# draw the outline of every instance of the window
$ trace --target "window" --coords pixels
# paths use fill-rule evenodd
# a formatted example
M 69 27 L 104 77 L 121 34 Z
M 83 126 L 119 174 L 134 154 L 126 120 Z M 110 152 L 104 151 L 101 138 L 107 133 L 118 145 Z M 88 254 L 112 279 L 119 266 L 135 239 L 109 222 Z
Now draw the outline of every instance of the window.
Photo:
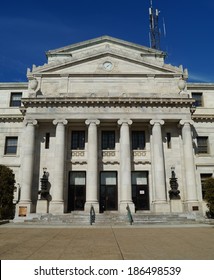
M 138 149 L 144 149 L 145 147 L 145 132 L 143 131 L 132 131 L 132 148 L 133 150 Z
M 21 105 L 21 103 L 22 93 L 11 93 L 10 106 L 11 107 L 20 107 Z
M 197 150 L 199 154 L 207 154 L 208 152 L 208 137 L 206 136 L 202 136 L 204 137 L 197 137 Z
M 192 92 L 192 98 L 195 99 L 194 105 L 196 106 L 194 107 L 202 107 L 203 106 L 202 103 L 202 95 L 204 95 L 200 92 Z
M 102 148 L 103 150 L 108 149 L 115 149 L 115 131 L 102 131 Z
M 84 149 L 85 147 L 85 131 L 72 131 L 71 142 L 71 149 L 77 150 L 78 149 Z
M 50 143 L 50 133 L 46 133 L 45 138 L 45 149 L 49 149 Z
M 15 155 L 17 151 L 17 149 L 18 137 L 6 137 L 5 146 L 5 155 Z
M 203 200 L 205 196 L 205 184 L 206 180 L 212 177 L 212 176 L 211 172 L 210 174 L 200 174 L 201 180 L 202 195 Z
M 166 133 L 167 147 L 169 149 L 171 149 L 171 133 Z

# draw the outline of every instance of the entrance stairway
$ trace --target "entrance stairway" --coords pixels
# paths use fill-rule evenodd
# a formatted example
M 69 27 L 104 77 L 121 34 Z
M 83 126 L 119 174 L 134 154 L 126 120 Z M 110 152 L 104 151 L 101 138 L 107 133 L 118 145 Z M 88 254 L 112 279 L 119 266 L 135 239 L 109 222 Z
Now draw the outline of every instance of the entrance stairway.
M 31 214 L 25 221 L 26 224 L 54 225 L 83 226 L 96 226 L 100 227 L 109 226 L 130 226 L 131 224 L 129 218 L 127 214 L 121 214 L 117 212 L 105 212 L 101 214 L 96 212 L 95 217 L 95 222 L 91 224 L 90 221 L 90 215 L 91 214 L 79 211 L 66 214 L 57 215 L 49 214 Z M 141 212 L 132 214 L 133 221 L 132 226 L 157 225 L 174 225 L 206 223 L 206 221 L 203 217 L 199 216 L 194 216 L 186 214 L 156 214 L 148 213 L 146 214 Z

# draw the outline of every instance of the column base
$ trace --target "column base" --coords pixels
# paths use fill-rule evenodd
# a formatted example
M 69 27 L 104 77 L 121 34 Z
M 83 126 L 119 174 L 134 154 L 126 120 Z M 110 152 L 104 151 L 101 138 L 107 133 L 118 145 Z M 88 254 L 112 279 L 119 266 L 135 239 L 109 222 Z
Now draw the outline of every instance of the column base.
M 49 213 L 49 202 L 46 200 L 38 200 L 37 202 L 36 213 Z
M 95 213 L 99 213 L 99 203 L 96 201 L 92 202 L 86 202 L 84 207 L 84 211 L 87 213 L 89 213 L 92 205 L 93 205 L 95 212 Z
M 64 202 L 62 201 L 51 201 L 49 205 L 49 213 L 54 214 L 63 214 L 64 212 Z
M 119 207 L 119 211 L 120 213 L 124 213 L 127 214 L 127 205 L 128 205 L 132 214 L 135 213 L 135 206 L 133 202 L 131 201 L 127 201 L 129 202 L 120 202 Z
M 153 205 L 153 209 L 154 213 L 170 213 L 170 204 L 168 202 L 164 201 L 159 201 L 161 202 L 154 202 Z
M 182 203 L 180 199 L 175 200 L 177 199 L 173 200 L 171 200 L 170 203 L 170 207 L 171 213 L 183 213 L 183 207 Z

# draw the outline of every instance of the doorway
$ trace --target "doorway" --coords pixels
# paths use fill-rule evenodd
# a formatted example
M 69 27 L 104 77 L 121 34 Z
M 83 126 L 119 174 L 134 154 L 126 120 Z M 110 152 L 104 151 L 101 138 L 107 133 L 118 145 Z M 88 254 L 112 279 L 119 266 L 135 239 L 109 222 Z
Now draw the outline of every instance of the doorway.
M 100 173 L 100 211 L 101 213 L 105 211 L 111 211 L 118 210 L 118 200 L 117 173 L 116 171 L 104 171 Z
M 133 202 L 135 205 L 135 211 L 142 210 L 150 210 L 149 199 L 149 194 L 148 175 L 148 171 L 133 171 L 132 174 L 132 198 Z
M 69 174 L 68 196 L 68 212 L 75 211 L 83 211 L 86 200 L 86 172 L 84 171 L 70 171 Z

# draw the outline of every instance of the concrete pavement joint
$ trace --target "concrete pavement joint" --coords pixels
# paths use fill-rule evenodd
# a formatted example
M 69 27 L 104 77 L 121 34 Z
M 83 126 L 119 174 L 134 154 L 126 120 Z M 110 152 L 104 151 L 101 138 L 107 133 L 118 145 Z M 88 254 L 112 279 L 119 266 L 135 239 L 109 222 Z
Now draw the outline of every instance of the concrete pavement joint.
M 124 257 L 121 249 L 116 236 L 114 231 L 113 227 L 111 227 L 112 231 L 114 237 L 118 248 L 122 258 L 123 261 L 124 259 Z

